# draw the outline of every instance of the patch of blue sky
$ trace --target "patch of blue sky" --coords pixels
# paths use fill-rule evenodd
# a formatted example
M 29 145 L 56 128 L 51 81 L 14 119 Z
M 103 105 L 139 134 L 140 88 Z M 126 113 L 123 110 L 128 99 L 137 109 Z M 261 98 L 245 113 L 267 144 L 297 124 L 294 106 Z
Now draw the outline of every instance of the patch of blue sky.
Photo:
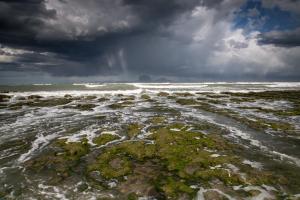
M 300 22 L 299 17 L 294 14 L 290 12 L 281 10 L 279 7 L 266 8 L 262 7 L 262 4 L 260 0 L 248 0 L 240 9 L 235 15 L 233 22 L 233 29 L 242 28 L 246 31 L 254 31 L 256 30 L 262 32 L 268 32 L 274 30 L 291 30 L 296 28 L 300 26 Z

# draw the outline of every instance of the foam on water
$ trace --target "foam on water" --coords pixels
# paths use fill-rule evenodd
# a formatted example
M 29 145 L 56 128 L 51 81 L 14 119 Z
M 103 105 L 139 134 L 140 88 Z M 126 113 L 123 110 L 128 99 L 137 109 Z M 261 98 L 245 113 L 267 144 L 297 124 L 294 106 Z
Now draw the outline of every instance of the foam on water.
M 95 95 L 100 97 L 104 95 L 112 95 L 121 94 L 125 95 L 138 94 L 142 93 L 144 91 L 141 89 L 136 89 L 132 90 L 102 90 L 104 91 L 98 90 L 75 90 L 49 91 L 41 91 L 21 92 L 10 92 L 11 95 L 25 96 L 35 95 L 39 95 L 45 97 L 63 97 L 67 94 L 74 96 L 82 96 Z
M 35 86 L 51 86 L 53 84 L 32 84 Z
M 73 83 L 74 86 L 84 86 L 88 88 L 92 88 L 103 87 L 106 85 L 104 84 L 99 84 L 87 83 L 85 84 Z
M 263 167 L 263 165 L 261 163 L 253 161 L 245 160 L 241 163 L 249 165 L 253 168 L 260 169 L 260 171 Z
M 48 186 L 43 184 L 39 184 L 38 187 L 40 189 L 39 192 L 41 194 L 45 197 L 50 199 L 57 198 L 55 199 L 65 200 L 69 200 L 69 198 L 67 198 L 65 192 L 59 188 L 54 186 Z
M 36 136 L 37 138 L 32 142 L 32 146 L 31 148 L 28 152 L 23 154 L 19 157 L 17 161 L 20 162 L 24 162 L 30 159 L 32 155 L 33 154 L 37 151 L 44 148 L 45 146 L 49 144 L 49 142 L 58 137 L 59 133 L 56 133 L 44 136 L 42 133 L 40 133 Z
M 191 83 L 182 83 L 178 84 L 164 83 L 146 83 L 148 84 L 142 83 L 133 83 L 130 85 L 132 85 L 138 88 L 147 89 L 188 89 L 203 88 L 208 86 L 209 85 L 198 83 L 193 84 Z
M 204 196 L 205 193 L 209 191 L 213 191 L 216 192 L 230 200 L 236 200 L 236 199 L 232 197 L 218 189 L 205 189 L 201 187 L 200 188 L 198 192 L 197 191 L 197 195 L 195 199 L 196 200 L 206 200 Z

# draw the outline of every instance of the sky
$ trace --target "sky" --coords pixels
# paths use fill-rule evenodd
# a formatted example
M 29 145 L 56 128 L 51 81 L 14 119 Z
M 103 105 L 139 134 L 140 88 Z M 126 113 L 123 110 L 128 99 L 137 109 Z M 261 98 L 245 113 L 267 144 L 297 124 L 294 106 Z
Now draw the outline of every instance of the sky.
M 213 81 L 300 81 L 300 0 L 168 0 L 0 0 L 0 84 L 61 83 L 84 82 L 114 82 L 159 81 L 190 82 Z

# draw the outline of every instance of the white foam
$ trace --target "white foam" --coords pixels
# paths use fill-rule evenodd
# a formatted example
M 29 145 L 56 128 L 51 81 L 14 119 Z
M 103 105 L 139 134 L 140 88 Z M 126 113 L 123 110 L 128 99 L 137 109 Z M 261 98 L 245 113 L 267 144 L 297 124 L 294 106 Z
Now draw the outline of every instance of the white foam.
M 300 159 L 289 155 L 286 155 L 286 154 L 275 151 L 271 151 L 272 154 L 279 156 L 281 160 L 288 159 L 286 160 L 290 160 L 298 166 L 300 167 Z
M 32 84 L 35 86 L 51 86 L 53 84 Z
M 106 86 L 105 84 L 101 84 L 87 83 L 74 83 L 71 85 L 78 86 L 84 86 L 88 88 L 94 88 Z
M 57 137 L 58 137 L 58 133 L 52 134 L 45 136 L 41 133 L 39 134 L 38 134 L 36 139 L 33 141 L 31 149 L 26 153 L 22 154 L 18 159 L 18 162 L 24 162 L 28 160 L 32 154 L 38 150 L 43 148 L 44 147 L 52 140 Z
M 105 95 L 114 95 L 118 94 L 129 95 L 139 94 L 143 92 L 143 90 L 141 89 L 134 89 L 132 90 L 77 90 L 57 91 L 43 91 L 23 92 L 12 92 L 9 94 L 16 95 L 28 96 L 33 95 L 39 95 L 45 97 L 62 97 L 67 94 L 74 96 L 97 95 L 96 96 L 98 95 L 99 97 Z
M 253 168 L 260 169 L 260 171 L 263 167 L 263 165 L 261 163 L 253 161 L 245 160 L 241 163 L 249 165 Z
M 300 87 L 300 82 L 274 82 L 268 85 L 266 85 L 267 87 L 276 88 L 287 88 L 296 87 Z
M 203 88 L 208 86 L 208 85 L 200 83 L 165 83 L 134 83 L 130 84 L 138 88 L 147 89 L 188 89 Z
M 38 187 L 40 189 L 42 189 L 38 192 L 44 196 L 44 198 L 48 198 L 51 199 L 56 198 L 62 200 L 68 200 L 70 199 L 66 197 L 64 190 L 62 190 L 59 188 L 55 186 L 47 186 L 43 184 L 39 184 Z
M 178 132 L 182 130 L 181 129 L 175 128 L 171 128 L 170 131 Z
M 275 197 L 268 192 L 271 190 L 267 190 L 270 188 L 266 188 L 266 190 L 261 188 L 262 187 L 254 186 L 246 186 L 248 187 L 244 187 L 243 190 L 247 191 L 247 192 L 252 190 L 256 190 L 260 192 L 261 193 L 256 196 L 252 197 L 248 197 L 247 200 L 261 200 L 270 199 L 274 199 Z
M 216 158 L 221 156 L 222 155 L 216 154 L 212 154 L 210 157 Z
M 108 184 L 109 187 L 112 188 L 116 187 L 117 186 L 117 182 L 115 181 L 110 181 Z
M 230 200 L 236 200 L 236 199 L 232 197 L 218 189 L 205 189 L 201 187 L 200 188 L 198 192 L 197 191 L 197 195 L 195 199 L 196 200 L 206 200 L 204 196 L 205 193 L 209 191 L 214 191 L 220 194 Z

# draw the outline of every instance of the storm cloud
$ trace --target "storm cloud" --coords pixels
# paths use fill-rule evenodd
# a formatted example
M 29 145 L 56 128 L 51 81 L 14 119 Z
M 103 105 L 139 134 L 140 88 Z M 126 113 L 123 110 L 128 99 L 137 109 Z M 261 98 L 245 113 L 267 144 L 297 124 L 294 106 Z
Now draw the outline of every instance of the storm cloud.
M 24 0 L 1 0 L 0 5 L 0 83 L 23 82 L 24 73 L 29 77 L 31 82 L 52 81 L 136 81 L 140 75 L 146 74 L 156 78 L 177 81 L 228 80 L 300 80 L 300 71 L 298 65 L 300 57 L 298 18 L 299 14 L 299 1 L 264 1 L 260 3 L 261 9 L 254 7 L 244 8 L 248 3 L 242 0 L 150 0 Z M 236 26 L 240 13 L 245 13 L 249 20 L 270 20 L 267 15 L 262 17 L 262 8 L 266 10 L 279 9 L 290 16 L 285 23 L 292 23 L 297 25 L 291 29 L 278 29 L 282 24 L 262 30 L 251 27 L 246 23 L 242 26 Z M 255 15 L 247 15 L 255 10 Z M 265 21 L 260 25 L 264 28 Z

